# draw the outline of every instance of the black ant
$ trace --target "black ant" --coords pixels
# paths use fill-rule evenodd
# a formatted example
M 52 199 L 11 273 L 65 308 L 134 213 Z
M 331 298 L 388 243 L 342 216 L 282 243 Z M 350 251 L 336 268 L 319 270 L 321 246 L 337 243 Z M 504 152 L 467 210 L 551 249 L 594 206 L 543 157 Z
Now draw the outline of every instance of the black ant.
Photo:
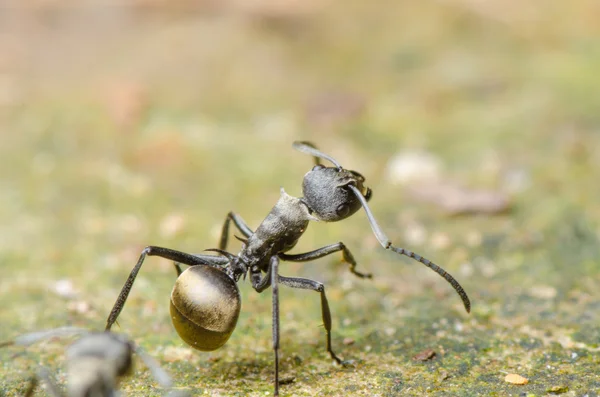
M 279 260 L 301 262 L 314 260 L 341 251 L 343 261 L 349 264 L 351 272 L 360 278 L 371 278 L 370 274 L 362 273 L 356 270 L 357 263 L 351 253 L 341 241 L 309 252 L 297 254 L 287 254 L 296 244 L 311 221 L 335 222 L 347 218 L 363 207 L 376 237 L 384 248 L 412 258 L 422 263 L 446 279 L 461 297 L 466 311 L 470 312 L 470 301 L 465 291 L 449 273 L 427 259 L 403 248 L 395 247 L 377 223 L 367 203 L 371 197 L 371 190 L 363 185 L 365 178 L 358 172 L 345 169 L 333 158 L 321 152 L 308 142 L 295 142 L 292 147 L 315 158 L 316 165 L 303 177 L 303 198 L 292 197 L 281 188 L 281 197 L 257 229 L 253 231 L 240 216 L 232 212 L 228 214 L 224 223 L 218 249 L 209 249 L 220 255 L 190 254 L 167 248 L 149 246 L 145 248 L 123 287 L 107 320 L 106 330 L 110 330 L 119 315 L 146 256 L 157 256 L 176 261 L 175 266 L 178 277 L 171 295 L 170 312 L 175 329 L 183 340 L 198 350 L 211 351 L 224 345 L 235 328 L 241 307 L 241 302 L 237 283 L 241 277 L 248 275 L 253 288 L 260 293 L 272 287 L 272 327 L 275 368 L 274 395 L 278 397 L 279 379 L 279 303 L 278 288 L 280 284 L 290 287 L 315 291 L 320 294 L 322 314 L 326 336 L 326 350 L 338 364 L 345 364 L 333 351 L 331 345 L 331 315 L 323 284 L 309 279 L 279 275 Z M 231 221 L 244 237 L 239 239 L 244 244 L 237 256 L 226 251 Z M 334 167 L 326 167 L 320 163 L 320 159 L 328 160 Z M 181 271 L 180 264 L 191 266 L 186 271 Z
M 133 365 L 133 352 L 139 357 L 151 371 L 154 377 L 161 386 L 166 389 L 172 389 L 172 379 L 150 355 L 146 353 L 129 339 L 123 335 L 110 332 L 92 332 L 76 327 L 63 327 L 54 329 L 24 334 L 10 341 L 0 343 L 0 347 L 17 345 L 26 346 L 42 340 L 60 336 L 83 335 L 70 345 L 66 351 L 67 359 L 67 389 L 65 395 L 60 389 L 52 379 L 48 370 L 41 366 L 32 378 L 24 395 L 28 397 L 32 396 L 36 387 L 40 382 L 44 384 L 47 392 L 53 397 L 60 397 L 64 395 L 68 397 L 113 397 L 117 395 L 116 389 L 119 379 L 132 373 Z M 172 390 L 166 395 L 171 397 L 188 395 L 178 391 Z

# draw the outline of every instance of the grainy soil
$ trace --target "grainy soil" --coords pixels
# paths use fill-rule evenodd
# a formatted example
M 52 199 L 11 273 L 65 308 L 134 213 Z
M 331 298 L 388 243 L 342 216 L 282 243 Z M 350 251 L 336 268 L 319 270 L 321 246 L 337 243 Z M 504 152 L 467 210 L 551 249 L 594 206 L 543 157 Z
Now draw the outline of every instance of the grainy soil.
M 394 244 L 411 249 L 438 263 L 458 279 L 472 300 L 472 313 L 466 314 L 458 296 L 444 280 L 419 263 L 381 249 L 362 211 L 341 223 L 312 223 L 294 251 L 301 252 L 343 240 L 372 281 L 354 277 L 336 254 L 311 263 L 282 263 L 280 274 L 312 278 L 325 283 L 333 317 L 333 347 L 351 366 L 334 365 L 326 352 L 318 293 L 281 288 L 281 376 L 289 381 L 280 387 L 283 396 L 597 396 L 600 392 L 600 83 L 600 2 L 547 0 L 543 6 L 513 1 L 440 0 L 429 2 L 291 1 L 279 6 L 275 1 L 235 2 L 138 1 L 121 3 L 54 1 L 1 3 L 0 10 L 0 342 L 28 332 L 68 325 L 100 330 L 126 278 L 145 245 L 153 244 L 195 253 L 216 246 L 225 213 L 234 209 L 255 229 L 279 197 L 280 186 L 300 197 L 302 176 L 313 166 L 311 158 L 290 148 L 294 140 L 311 140 L 346 167 L 361 172 L 374 193 L 369 205 Z M 115 330 L 127 334 L 163 365 L 181 391 L 208 396 L 272 396 L 271 293 L 256 294 L 246 280 L 239 283 L 244 302 L 238 327 L 225 348 L 208 353 L 194 351 L 180 340 L 169 321 L 169 295 L 176 276 L 169 261 L 149 258 L 142 269 Z M 41 342 L 28 348 L 8 347 L 0 349 L 0 396 L 20 396 L 40 364 L 64 387 L 66 339 Z M 119 387 L 128 396 L 162 395 L 162 391 L 142 364 Z M 521 386 L 504 381 L 507 374 L 519 374 L 529 381 Z

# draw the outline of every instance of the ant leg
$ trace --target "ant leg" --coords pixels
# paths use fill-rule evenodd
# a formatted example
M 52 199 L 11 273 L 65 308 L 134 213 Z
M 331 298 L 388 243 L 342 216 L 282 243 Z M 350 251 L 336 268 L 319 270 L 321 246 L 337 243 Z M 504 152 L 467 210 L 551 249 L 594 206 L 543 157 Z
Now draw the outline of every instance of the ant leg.
M 273 346 L 275 366 L 274 396 L 279 396 L 279 350 L 280 328 L 279 296 L 278 285 L 278 271 L 279 257 L 273 256 L 270 261 L 271 273 L 272 295 L 272 328 Z
M 356 186 L 348 185 L 355 195 L 361 202 L 362 206 L 365 211 L 373 232 L 383 248 L 411 258 L 423 264 L 431 269 L 446 280 L 455 290 L 460 297 L 468 314 L 470 312 L 471 306 L 470 300 L 463 288 L 454 277 L 439 266 L 425 258 L 413 252 L 403 248 L 393 246 L 391 241 L 381 228 L 377 222 L 367 203 L 368 197 L 363 197 L 362 193 Z
M 278 281 L 282 281 L 278 273 L 279 258 L 275 256 L 272 256 L 269 262 L 269 266 L 264 276 L 258 270 L 251 272 L 250 277 L 252 286 L 259 294 L 272 285 L 272 331 L 275 368 L 274 396 L 279 396 L 279 348 L 280 330 L 279 307 L 279 298 Z
M 26 397 L 33 397 L 35 389 L 36 388 L 38 384 L 38 380 L 36 376 L 32 376 L 30 379 L 29 384 L 23 396 Z
M 171 249 L 153 246 L 148 246 L 142 252 L 137 263 L 132 270 L 121 291 L 109 315 L 105 329 L 109 331 L 114 323 L 117 319 L 124 306 L 131 289 L 139 271 L 147 255 L 148 256 L 157 256 L 190 266 L 201 265 L 220 267 L 228 262 L 227 258 L 208 255 L 194 255 Z
M 174 262 L 173 264 L 178 278 L 180 276 L 182 272 L 181 268 L 181 264 L 177 262 Z
M 222 259 L 216 259 L 217 257 L 213 255 L 197 254 L 190 254 L 202 260 L 205 260 L 207 265 L 214 267 L 220 268 L 228 264 L 228 260 L 226 258 L 220 257 Z M 181 265 L 188 265 L 188 264 L 175 261 L 174 260 L 173 264 L 178 277 L 182 274 Z M 192 264 L 188 266 L 193 266 Z
M 31 378 L 28 386 L 25 392 L 24 397 L 33 397 L 35 389 L 39 383 L 39 379 L 44 384 L 47 392 L 53 397 L 61 397 L 63 396 L 55 382 L 51 378 L 48 370 L 44 367 L 40 367 L 36 375 Z
M 137 355 L 144 363 L 149 369 L 151 373 L 160 386 L 166 389 L 170 389 L 173 387 L 173 383 L 171 377 L 160 365 L 154 358 L 147 353 L 139 346 L 135 346 L 134 349 Z
M 233 221 L 236 227 L 244 236 L 244 237 L 248 238 L 254 233 L 245 222 L 239 215 L 233 212 L 229 212 L 226 217 L 225 221 L 222 228 L 220 241 L 219 244 L 219 249 L 226 250 L 227 245 L 228 241 L 229 227 L 231 221 Z
M 301 278 L 278 276 L 278 282 L 292 288 L 306 289 L 315 291 L 320 293 L 321 299 L 321 305 L 322 315 L 325 331 L 326 329 L 326 348 L 332 359 L 334 359 L 339 364 L 345 364 L 333 351 L 331 345 L 331 327 L 332 329 L 331 313 L 325 293 L 325 288 L 323 284 L 313 280 Z
M 342 260 L 350 265 L 350 271 L 355 275 L 361 278 L 372 278 L 372 274 L 358 272 L 356 269 L 357 264 L 352 254 L 342 242 L 329 245 L 309 252 L 297 254 L 291 254 L 291 255 L 282 253 L 278 254 L 279 258 L 285 261 L 302 262 L 309 261 L 323 257 L 342 250 Z

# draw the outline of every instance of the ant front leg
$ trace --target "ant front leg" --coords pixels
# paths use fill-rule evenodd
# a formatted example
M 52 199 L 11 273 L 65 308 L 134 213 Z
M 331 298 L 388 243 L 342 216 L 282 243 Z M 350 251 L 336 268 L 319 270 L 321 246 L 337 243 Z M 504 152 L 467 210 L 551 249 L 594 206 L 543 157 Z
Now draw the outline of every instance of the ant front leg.
M 265 275 L 263 276 L 258 268 L 251 269 L 250 279 L 251 279 L 252 286 L 258 293 L 262 293 L 264 291 L 270 286 L 272 287 L 272 331 L 274 358 L 275 363 L 274 378 L 274 396 L 279 396 L 279 350 L 280 330 L 279 299 L 278 281 L 281 280 L 278 272 L 279 258 L 273 255 L 270 259 L 268 268 Z
M 201 265 L 205 265 L 219 267 L 223 265 L 223 261 L 227 262 L 227 258 L 207 255 L 198 256 L 167 248 L 152 246 L 148 246 L 142 252 L 137 263 L 132 270 L 121 291 L 109 315 L 105 329 L 108 331 L 116 321 L 125 304 L 134 282 L 144 261 L 147 256 L 157 256 L 190 266 Z M 178 265 L 175 266 L 179 273 Z
M 339 251 L 342 251 L 342 260 L 350 265 L 350 271 L 355 275 L 361 278 L 372 278 L 372 274 L 358 272 L 356 269 L 357 264 L 352 254 L 342 242 L 329 245 L 309 252 L 298 254 L 289 254 L 279 253 L 279 258 L 285 261 L 302 262 L 310 261 L 316 259 L 321 258 Z
M 219 249 L 226 250 L 228 239 L 230 222 L 233 221 L 236 227 L 244 236 L 244 237 L 248 238 L 254 233 L 249 227 L 243 219 L 237 214 L 233 212 L 229 212 L 227 215 L 221 231 L 221 235 L 219 243 Z
M 36 375 L 31 378 L 28 387 L 25 392 L 24 397 L 33 397 L 36 388 L 41 380 L 45 387 L 47 393 L 53 397 L 63 397 L 63 393 L 62 393 L 57 385 L 52 379 L 48 370 L 44 367 L 40 367 Z
M 26 397 L 33 397 L 35 389 L 36 388 L 38 384 L 38 380 L 37 376 L 32 376 L 30 380 L 29 379 L 29 384 L 23 396 Z
M 326 332 L 326 348 L 332 359 L 334 359 L 338 364 L 345 365 L 346 363 L 337 356 L 334 352 L 331 345 L 331 331 L 332 325 L 331 314 L 327 298 L 326 297 L 324 284 L 313 280 L 301 278 L 278 276 L 278 281 L 283 285 L 293 288 L 306 289 L 315 291 L 320 293 L 321 299 L 322 318 Z

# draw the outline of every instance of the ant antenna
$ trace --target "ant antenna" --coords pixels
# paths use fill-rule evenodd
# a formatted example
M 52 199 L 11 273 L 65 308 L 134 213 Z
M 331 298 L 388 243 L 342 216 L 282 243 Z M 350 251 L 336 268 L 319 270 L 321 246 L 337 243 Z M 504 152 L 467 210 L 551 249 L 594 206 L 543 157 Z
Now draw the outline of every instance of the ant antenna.
M 244 238 L 240 237 L 236 235 L 233 236 L 239 241 L 245 244 L 249 243 L 248 242 L 248 240 Z
M 15 345 L 27 346 L 42 340 L 54 337 L 72 335 L 76 335 L 90 332 L 82 328 L 74 327 L 59 327 L 59 328 L 29 333 L 21 335 L 10 341 L 4 342 L 0 344 L 0 347 Z
M 467 312 L 470 312 L 471 305 L 468 296 L 460 284 L 447 272 L 439 266 L 430 261 L 429 260 L 403 248 L 393 246 L 391 241 L 383 231 L 377 222 L 366 201 L 359 189 L 352 185 L 348 185 L 360 201 L 366 213 L 372 229 L 379 243 L 386 249 L 390 249 L 397 253 L 414 259 L 428 267 L 441 276 L 454 288 L 462 300 L 465 308 Z
M 428 267 L 441 276 L 453 287 L 460 297 L 467 312 L 470 312 L 471 304 L 469 299 L 466 293 L 460 284 L 447 272 L 442 268 L 425 258 L 417 254 L 403 248 L 393 246 L 391 241 L 383 231 L 377 222 L 367 203 L 367 199 L 362 193 L 353 183 L 345 185 L 350 188 L 361 203 L 366 213 L 372 229 L 378 241 L 385 249 L 389 249 L 397 253 L 414 259 Z M 293 148 L 314 157 L 317 164 L 319 164 L 319 158 L 325 159 L 331 162 L 339 169 L 344 169 L 337 161 L 330 156 L 321 152 L 311 143 L 304 141 L 297 141 L 293 143 Z
M 303 141 L 295 141 L 292 145 L 293 148 L 299 151 L 310 155 L 314 157 L 317 165 L 321 164 L 320 163 L 319 158 L 321 158 L 329 161 L 333 164 L 339 169 L 343 168 L 337 161 L 330 156 L 319 151 L 314 145 L 309 142 Z

